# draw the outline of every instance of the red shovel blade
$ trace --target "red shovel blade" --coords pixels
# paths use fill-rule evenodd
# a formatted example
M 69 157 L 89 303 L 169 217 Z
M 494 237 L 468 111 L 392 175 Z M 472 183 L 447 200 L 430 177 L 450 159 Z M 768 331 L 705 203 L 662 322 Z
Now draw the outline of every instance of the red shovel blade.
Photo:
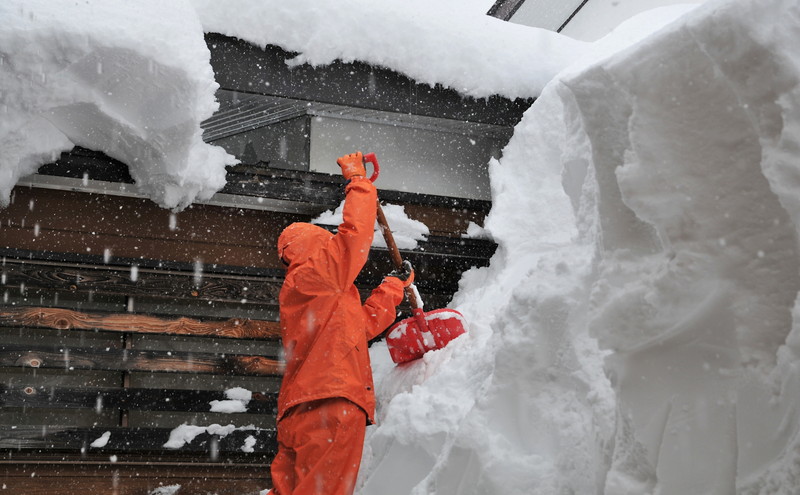
M 398 322 L 389 329 L 386 340 L 392 360 L 399 364 L 420 358 L 428 351 L 442 348 L 453 339 L 466 332 L 464 316 L 457 311 L 448 309 L 439 309 L 423 313 L 422 309 L 416 309 L 413 316 Z

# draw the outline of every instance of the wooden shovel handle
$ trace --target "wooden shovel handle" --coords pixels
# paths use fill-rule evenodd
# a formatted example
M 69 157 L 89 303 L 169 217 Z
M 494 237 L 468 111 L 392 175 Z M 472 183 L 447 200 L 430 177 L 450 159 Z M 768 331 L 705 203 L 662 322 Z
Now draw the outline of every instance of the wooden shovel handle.
M 377 203 L 377 219 L 379 226 L 387 245 L 391 259 L 396 269 L 402 269 L 403 260 L 392 233 L 385 215 L 381 207 L 380 200 Z M 419 309 L 421 305 L 420 306 L 413 284 L 405 288 L 405 294 L 408 299 L 412 309 Z

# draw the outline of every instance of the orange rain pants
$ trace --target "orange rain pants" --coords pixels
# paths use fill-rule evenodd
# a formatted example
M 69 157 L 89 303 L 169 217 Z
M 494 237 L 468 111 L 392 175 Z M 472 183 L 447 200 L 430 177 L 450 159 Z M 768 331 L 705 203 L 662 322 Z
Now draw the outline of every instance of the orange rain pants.
M 278 495 L 352 495 L 360 465 L 366 426 L 366 413 L 358 406 L 345 398 L 330 398 L 300 404 L 292 408 L 282 419 L 278 434 L 279 451 L 271 466 L 272 480 L 274 487 L 271 493 Z

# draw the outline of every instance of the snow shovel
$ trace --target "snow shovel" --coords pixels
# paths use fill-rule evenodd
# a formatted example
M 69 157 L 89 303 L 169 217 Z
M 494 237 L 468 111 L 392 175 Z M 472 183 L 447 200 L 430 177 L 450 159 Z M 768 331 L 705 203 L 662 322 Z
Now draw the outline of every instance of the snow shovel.
M 412 309 L 412 316 L 393 325 L 388 331 L 386 339 L 391 358 L 397 364 L 413 361 L 423 356 L 425 352 L 442 348 L 453 339 L 466 332 L 465 320 L 462 314 L 457 311 L 449 309 L 440 309 L 424 312 L 422 301 L 415 285 L 411 284 L 405 289 L 405 293 Z M 387 245 L 395 269 L 402 269 L 403 260 L 379 201 L 377 205 L 377 220 Z M 364 161 L 372 163 L 375 171 L 370 179 L 374 182 L 379 172 L 379 167 L 377 159 L 374 153 L 364 154 Z

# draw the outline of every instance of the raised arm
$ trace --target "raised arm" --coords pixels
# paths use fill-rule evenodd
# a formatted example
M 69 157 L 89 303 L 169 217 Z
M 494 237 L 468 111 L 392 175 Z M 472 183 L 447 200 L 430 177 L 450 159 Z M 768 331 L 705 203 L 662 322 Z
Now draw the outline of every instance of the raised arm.
M 335 261 L 335 269 L 337 281 L 342 288 L 347 287 L 354 282 L 367 260 L 374 234 L 375 223 L 377 212 L 377 192 L 375 187 L 369 179 L 365 178 L 365 170 L 362 153 L 358 152 L 340 158 L 337 162 L 341 166 L 343 175 L 348 181 L 345 190 L 345 200 L 343 210 L 343 222 L 339 225 L 337 234 L 331 239 L 328 251 Z

